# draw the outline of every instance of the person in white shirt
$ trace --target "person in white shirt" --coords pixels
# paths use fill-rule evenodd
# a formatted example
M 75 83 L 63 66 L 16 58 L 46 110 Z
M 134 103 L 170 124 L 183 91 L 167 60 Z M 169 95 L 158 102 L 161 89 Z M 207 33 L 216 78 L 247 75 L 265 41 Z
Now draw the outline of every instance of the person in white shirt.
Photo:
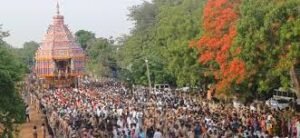
M 27 104 L 26 109 L 26 121 L 27 119 L 29 123 L 30 121 L 30 108 Z
M 118 138 L 118 134 L 117 129 L 116 127 L 113 127 L 113 138 Z
M 99 118 L 101 114 L 101 110 L 100 107 L 97 107 L 96 109 L 96 113 Z
M 123 126 L 123 122 L 120 117 L 119 119 L 118 117 L 117 124 L 118 126 L 122 128 Z
M 128 116 L 127 119 L 127 123 L 129 126 L 133 123 L 131 121 L 131 117 Z
M 157 131 L 155 131 L 154 136 L 153 138 L 162 138 L 162 132 L 161 134 L 160 129 L 157 129 Z
M 254 112 L 255 110 L 256 112 L 256 109 L 254 105 L 252 103 L 250 106 L 250 111 Z
M 299 119 L 296 123 L 297 137 L 298 138 L 300 137 L 300 123 Z
M 123 112 L 123 109 L 119 108 L 120 109 L 117 109 L 118 116 L 121 116 Z

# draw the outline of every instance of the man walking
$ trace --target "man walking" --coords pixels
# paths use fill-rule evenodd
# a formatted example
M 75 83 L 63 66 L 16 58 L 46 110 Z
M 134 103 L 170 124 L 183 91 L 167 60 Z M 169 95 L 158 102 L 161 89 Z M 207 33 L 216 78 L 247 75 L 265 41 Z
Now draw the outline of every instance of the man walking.
M 162 138 L 162 132 L 161 134 L 160 129 L 156 129 L 158 130 L 154 133 L 154 137 L 152 138 Z
M 42 138 L 46 138 L 46 128 L 44 123 L 43 123 L 41 128 L 42 130 Z
M 35 125 L 33 128 L 33 138 L 38 138 L 37 127 Z
M 30 117 L 29 113 L 30 109 L 28 105 L 26 105 L 26 121 L 27 119 L 29 123 L 30 121 Z

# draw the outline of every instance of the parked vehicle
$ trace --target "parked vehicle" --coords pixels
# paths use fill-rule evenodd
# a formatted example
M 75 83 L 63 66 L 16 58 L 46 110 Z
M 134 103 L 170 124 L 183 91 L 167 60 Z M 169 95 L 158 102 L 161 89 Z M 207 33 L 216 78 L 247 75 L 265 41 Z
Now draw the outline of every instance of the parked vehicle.
M 177 88 L 176 91 L 187 92 L 190 90 L 190 87 L 184 87 L 180 88 Z
M 266 101 L 266 105 L 272 109 L 277 109 L 282 110 L 290 106 L 291 102 L 292 102 L 291 100 L 274 98 L 270 98 L 270 99 Z
M 233 100 L 233 107 L 237 109 L 241 108 L 242 106 L 243 108 L 243 103 L 237 100 Z
M 155 84 L 154 87 L 154 92 L 157 94 L 161 93 L 165 91 L 169 92 L 170 90 L 171 92 L 171 89 L 169 85 L 170 84 Z
M 284 99 L 289 101 L 291 100 L 293 101 L 297 99 L 297 97 L 295 93 L 295 90 L 291 88 L 290 88 L 286 90 L 282 88 L 278 88 L 280 89 L 274 89 L 273 94 L 273 98 L 278 99 Z

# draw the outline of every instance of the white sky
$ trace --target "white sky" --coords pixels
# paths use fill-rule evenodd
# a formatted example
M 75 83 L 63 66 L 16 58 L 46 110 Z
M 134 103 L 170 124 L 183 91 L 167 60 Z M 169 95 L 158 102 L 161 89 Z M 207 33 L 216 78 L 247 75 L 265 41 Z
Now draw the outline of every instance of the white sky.
M 92 31 L 99 37 L 108 37 L 110 36 L 117 37 L 123 34 L 128 34 L 130 30 L 133 26 L 132 22 L 128 21 L 129 7 L 143 3 L 143 0 L 60 0 L 61 13 L 65 18 L 65 22 L 69 27 L 73 33 L 81 29 Z M 0 12 L 0 24 L 2 24 L 2 30 L 10 32 L 10 36 L 4 40 L 16 47 L 21 47 L 24 42 L 33 40 L 39 42 L 41 41 L 50 23 L 52 23 L 52 18 L 56 13 L 56 0 L 0 0 L 1 5 Z

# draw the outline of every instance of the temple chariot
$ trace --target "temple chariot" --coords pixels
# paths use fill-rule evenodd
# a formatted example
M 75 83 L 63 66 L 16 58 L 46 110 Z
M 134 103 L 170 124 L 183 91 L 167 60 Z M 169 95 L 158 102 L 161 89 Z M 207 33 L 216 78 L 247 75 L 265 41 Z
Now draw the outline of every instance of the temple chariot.
M 83 50 L 75 40 L 72 34 L 68 28 L 64 23 L 64 16 L 60 15 L 59 9 L 59 5 L 57 3 L 57 14 L 53 18 L 53 23 L 49 26 L 45 36 L 36 53 L 35 58 L 36 63 L 34 71 L 37 77 L 43 85 L 45 87 L 53 87 L 57 88 L 68 87 L 76 87 L 78 84 L 78 79 L 84 75 L 84 68 L 86 56 Z

